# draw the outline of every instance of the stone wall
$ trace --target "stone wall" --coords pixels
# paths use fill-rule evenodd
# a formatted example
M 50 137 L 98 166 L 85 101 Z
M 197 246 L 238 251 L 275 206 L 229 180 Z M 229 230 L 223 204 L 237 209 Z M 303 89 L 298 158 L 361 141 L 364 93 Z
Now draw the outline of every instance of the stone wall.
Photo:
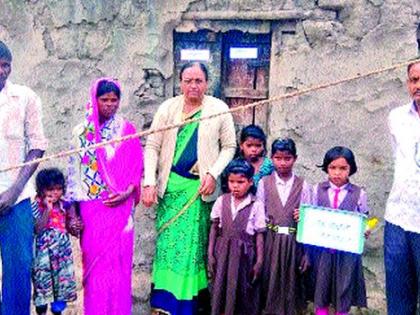
M 308 18 L 297 24 L 296 33 L 283 35 L 282 48 L 278 55 L 274 55 L 272 61 L 273 66 L 272 73 L 281 73 L 278 80 L 271 80 L 271 92 L 281 93 L 336 80 L 373 70 L 416 57 L 418 52 L 416 37 L 416 30 L 420 21 L 420 4 L 414 1 L 320 1 L 317 5 L 310 1 L 302 1 L 302 6 L 311 12 Z M 322 163 L 322 155 L 329 148 L 335 145 L 345 145 L 353 149 L 356 155 L 359 169 L 353 180 L 366 188 L 370 199 L 371 214 L 382 217 L 387 196 L 391 187 L 393 170 L 391 150 L 387 130 L 387 115 L 391 108 L 409 101 L 405 87 L 406 69 L 400 69 L 313 93 L 285 102 L 272 109 L 269 123 L 271 136 L 288 135 L 297 140 L 300 153 L 300 171 L 308 178 L 316 182 L 325 176 L 315 165 Z M 367 243 L 367 249 L 364 260 L 368 282 L 368 304 L 382 314 L 386 313 L 383 290 L 384 282 L 382 243 L 382 234 L 380 230 Z
M 270 75 L 270 97 L 380 68 L 416 57 L 418 53 L 418 26 L 420 22 L 420 2 L 413 0 L 265 0 L 258 1 L 234 0 L 101 0 L 84 1 L 58 0 L 0 0 L 0 36 L 12 49 L 14 56 L 12 80 L 32 87 L 42 98 L 44 104 L 46 132 L 51 141 L 49 154 L 67 148 L 71 128 L 82 119 L 90 82 L 101 75 L 117 77 L 123 85 L 122 112 L 141 129 L 147 128 L 159 103 L 173 93 L 173 30 L 187 31 L 205 28 L 217 31 L 236 29 L 252 32 L 272 32 L 272 51 Z M 354 181 L 367 188 L 373 215 L 383 216 L 386 198 L 392 182 L 392 159 L 387 135 L 386 116 L 391 108 L 408 101 L 405 85 L 405 69 L 400 69 L 309 94 L 285 101 L 273 102 L 269 108 L 268 129 L 270 140 L 276 137 L 290 136 L 297 141 L 299 158 L 296 170 L 314 184 L 326 176 L 315 166 L 321 162 L 324 152 L 333 145 L 347 145 L 355 151 L 360 170 L 354 177 Z M 134 284 L 135 314 L 146 314 L 150 282 L 149 278 L 154 248 L 154 210 L 139 208 L 136 215 L 137 231 Z M 382 250 L 381 230 L 368 241 L 365 261 L 369 300 L 372 313 L 384 314 Z M 76 305 L 73 314 L 81 314 L 80 307 Z M 61 166 L 65 167 L 65 161 L 56 161 Z

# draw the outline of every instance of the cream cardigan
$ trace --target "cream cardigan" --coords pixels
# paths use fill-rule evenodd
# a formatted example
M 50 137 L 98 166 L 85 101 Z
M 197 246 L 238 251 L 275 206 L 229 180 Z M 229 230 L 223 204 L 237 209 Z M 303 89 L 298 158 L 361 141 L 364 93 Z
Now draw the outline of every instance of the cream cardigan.
M 221 173 L 233 157 L 236 149 L 236 139 L 233 119 L 231 114 L 226 114 L 207 120 L 201 121 L 198 128 L 198 139 L 197 150 L 200 180 L 208 173 L 217 179 Z M 173 161 L 178 129 L 177 128 L 166 131 L 152 134 L 148 136 L 145 148 L 145 169 L 143 186 L 158 186 L 158 196 L 163 198 L 166 188 L 168 179 Z M 151 128 L 160 128 L 167 125 L 181 122 L 184 99 L 182 95 L 170 99 L 161 104 L 154 117 Z M 209 96 L 203 97 L 201 118 L 211 115 L 226 111 L 230 108 L 222 101 L 216 98 Z M 211 195 L 202 197 L 204 201 L 214 201 L 220 193 L 220 181 L 217 180 L 216 191 Z

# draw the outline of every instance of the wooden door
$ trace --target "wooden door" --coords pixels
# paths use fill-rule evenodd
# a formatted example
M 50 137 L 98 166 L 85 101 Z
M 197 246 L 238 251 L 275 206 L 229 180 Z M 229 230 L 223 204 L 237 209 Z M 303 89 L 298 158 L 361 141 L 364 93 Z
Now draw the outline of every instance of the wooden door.
M 231 108 L 247 104 L 269 98 L 269 78 L 270 48 L 271 34 L 251 34 L 238 31 L 228 31 L 223 37 L 222 97 Z M 260 106 L 255 109 L 250 109 L 244 112 L 238 112 L 234 114 L 235 123 L 241 126 L 247 125 L 253 123 L 257 124 L 265 128 L 267 121 L 268 106 Z

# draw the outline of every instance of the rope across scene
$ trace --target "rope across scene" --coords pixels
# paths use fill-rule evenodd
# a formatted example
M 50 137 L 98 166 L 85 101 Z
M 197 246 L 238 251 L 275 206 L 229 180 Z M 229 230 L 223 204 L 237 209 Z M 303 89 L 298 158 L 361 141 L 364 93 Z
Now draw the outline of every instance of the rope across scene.
M 92 149 L 102 147 L 110 144 L 117 143 L 131 139 L 149 135 L 155 133 L 162 132 L 192 123 L 215 118 L 219 116 L 241 111 L 244 111 L 248 109 L 270 104 L 272 102 L 295 97 L 312 92 L 325 89 L 362 78 L 364 78 L 389 71 L 398 69 L 406 66 L 412 63 L 420 62 L 420 58 L 407 61 L 361 74 L 357 74 L 337 81 L 322 84 L 306 88 L 293 92 L 284 94 L 264 100 L 236 107 L 224 112 L 200 118 L 186 120 L 180 123 L 168 125 L 162 128 L 150 129 L 127 136 L 116 138 L 86 147 L 64 151 L 41 158 L 18 164 L 10 166 L 0 169 L 0 173 L 2 173 L 21 168 L 29 165 L 41 163 L 62 158 Z

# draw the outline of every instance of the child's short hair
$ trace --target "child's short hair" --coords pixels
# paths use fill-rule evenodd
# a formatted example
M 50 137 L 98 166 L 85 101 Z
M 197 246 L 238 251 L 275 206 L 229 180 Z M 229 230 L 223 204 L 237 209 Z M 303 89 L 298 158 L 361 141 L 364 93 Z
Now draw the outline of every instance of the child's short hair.
M 266 146 L 266 136 L 264 132 L 260 126 L 251 124 L 243 128 L 240 133 L 239 140 L 239 144 L 240 144 L 244 143 L 247 139 L 251 137 L 261 141 L 263 144 L 263 150 L 261 154 L 261 156 L 265 156 L 267 151 Z M 237 158 L 244 157 L 244 155 L 240 146 L 237 146 L 237 149 L 235 154 L 235 158 L 239 157 Z
M 228 165 L 225 169 L 223 173 L 223 177 L 226 179 L 226 183 L 230 174 L 240 174 L 244 176 L 248 179 L 253 179 L 254 173 L 255 172 L 254 168 L 249 162 L 242 158 L 234 158 Z M 256 188 L 254 184 L 253 184 L 249 192 L 255 194 L 256 190 Z M 223 188 L 224 192 L 228 192 L 229 190 L 228 186 L 227 184 Z
M 64 192 L 65 190 L 65 179 L 63 173 L 57 168 L 45 168 L 47 169 L 43 169 L 37 174 L 36 179 L 36 190 L 38 195 L 41 195 L 45 189 L 48 189 L 56 185 L 58 185 L 62 187 Z
M 291 154 L 295 157 L 297 157 L 297 153 L 296 146 L 295 142 L 291 139 L 290 138 L 287 138 L 283 139 L 276 139 L 272 144 L 271 150 L 271 154 L 272 156 L 278 151 L 285 151 Z
M 12 54 L 10 50 L 6 44 L 2 41 L 0 39 L 0 59 L 4 59 L 10 62 L 12 61 Z
M 328 167 L 331 162 L 341 157 L 345 159 L 349 165 L 350 167 L 350 171 L 349 176 L 350 176 L 357 172 L 357 167 L 354 154 L 353 153 L 349 148 L 341 146 L 337 146 L 332 148 L 327 151 L 324 157 L 323 164 L 317 167 L 321 167 L 324 172 L 328 173 Z
M 251 137 L 259 140 L 264 143 L 263 144 L 264 149 L 266 152 L 266 136 L 264 132 L 260 126 L 251 124 L 245 127 L 241 130 L 240 137 L 240 142 L 241 144 Z

